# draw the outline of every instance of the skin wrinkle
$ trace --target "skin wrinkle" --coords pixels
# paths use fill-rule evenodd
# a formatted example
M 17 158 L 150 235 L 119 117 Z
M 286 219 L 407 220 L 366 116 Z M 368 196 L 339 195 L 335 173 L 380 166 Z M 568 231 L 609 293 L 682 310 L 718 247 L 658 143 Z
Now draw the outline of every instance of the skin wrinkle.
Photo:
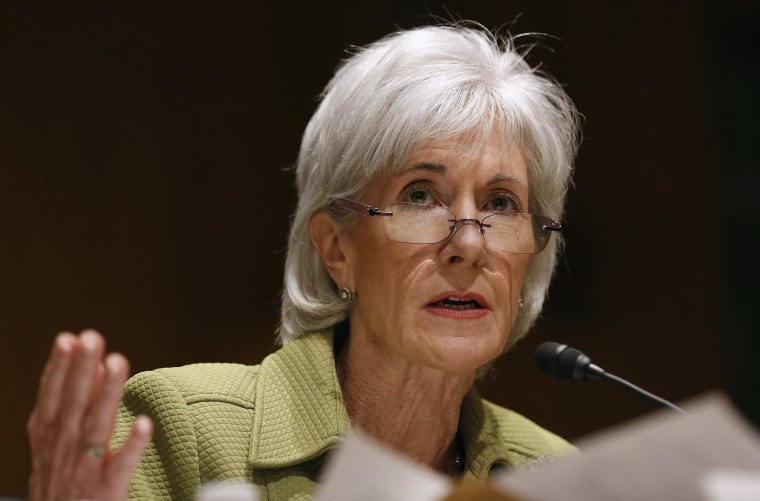
M 312 220 L 312 237 L 335 283 L 358 292 L 350 311 L 351 332 L 336 361 L 338 374 L 351 423 L 424 464 L 451 473 L 461 403 L 474 382 L 477 370 L 499 356 L 503 351 L 516 318 L 523 277 L 531 258 L 525 255 L 507 253 L 488 248 L 477 226 L 462 223 L 451 237 L 438 244 L 407 244 L 389 240 L 381 218 L 363 218 L 345 230 L 323 213 Z M 510 190 L 523 204 L 528 200 L 527 167 L 520 148 L 503 149 L 496 135 L 473 151 L 473 144 L 464 140 L 428 141 L 413 152 L 406 164 L 411 166 L 394 174 L 376 176 L 370 183 L 361 202 L 382 207 L 399 201 L 399 195 L 411 184 L 431 185 L 437 203 L 442 203 L 460 217 L 477 217 L 494 195 Z M 486 315 L 476 318 L 456 319 L 433 313 L 428 307 L 441 293 L 480 293 L 489 307 Z
M 418 366 L 390 367 L 394 361 L 384 356 L 379 364 L 377 360 L 357 360 L 352 363 L 345 355 L 350 350 L 344 349 L 338 364 L 341 383 L 348 412 L 352 422 L 376 437 L 384 437 L 385 442 L 398 450 L 405 452 L 421 463 L 435 466 L 444 471 L 453 463 L 451 444 L 456 433 L 461 402 L 471 386 L 474 378 L 469 380 Z M 419 430 L 446 430 L 443 434 L 420 433 Z M 387 409 L 389 413 L 380 417 L 376 414 L 378 408 Z M 365 364 L 370 370 L 363 371 L 357 367 Z M 352 374 L 351 379 L 346 378 L 346 374 Z

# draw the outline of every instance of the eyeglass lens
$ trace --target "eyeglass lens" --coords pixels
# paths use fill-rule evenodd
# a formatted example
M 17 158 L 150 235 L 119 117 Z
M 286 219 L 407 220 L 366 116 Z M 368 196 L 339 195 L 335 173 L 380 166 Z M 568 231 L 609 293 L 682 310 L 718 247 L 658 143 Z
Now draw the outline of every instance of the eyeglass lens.
M 457 231 L 457 227 L 465 223 L 450 221 L 458 218 L 444 207 L 405 203 L 393 205 L 387 209 L 393 213 L 393 217 L 384 218 L 388 235 L 392 239 L 400 242 L 421 244 L 441 242 Z M 545 221 L 539 216 L 522 213 L 498 213 L 485 216 L 481 223 L 481 231 L 488 245 L 494 249 L 516 253 L 537 253 L 544 249 L 550 237 L 550 233 L 543 228 Z

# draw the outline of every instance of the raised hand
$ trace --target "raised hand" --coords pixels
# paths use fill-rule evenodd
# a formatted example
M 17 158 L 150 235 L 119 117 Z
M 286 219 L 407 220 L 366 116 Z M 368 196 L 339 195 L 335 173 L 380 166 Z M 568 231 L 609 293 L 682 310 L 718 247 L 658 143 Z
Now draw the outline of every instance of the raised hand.
M 131 476 L 152 433 L 152 424 L 149 418 L 142 416 L 138 417 L 124 445 L 117 451 L 112 451 L 109 445 L 123 388 L 129 373 L 129 363 L 121 354 L 111 353 L 104 357 L 106 343 L 99 333 L 89 330 L 77 336 L 65 332 L 57 336 L 41 379 L 37 401 L 27 425 L 32 455 L 32 470 L 29 493 L 30 501 L 75 500 L 123 501 L 127 498 Z

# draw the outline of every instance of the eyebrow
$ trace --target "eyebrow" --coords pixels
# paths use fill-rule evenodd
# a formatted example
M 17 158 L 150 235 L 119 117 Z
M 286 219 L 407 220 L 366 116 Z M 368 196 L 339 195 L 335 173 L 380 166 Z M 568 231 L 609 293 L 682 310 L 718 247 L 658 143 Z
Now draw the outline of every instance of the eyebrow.
M 436 173 L 441 175 L 445 174 L 446 168 L 444 165 L 436 163 L 423 162 L 414 164 L 407 168 L 401 171 L 400 174 L 404 174 L 412 172 L 421 171 L 426 171 Z
M 490 186 L 496 184 L 504 182 L 515 184 L 522 185 L 522 184 L 518 179 L 514 177 L 501 174 L 498 174 L 493 176 L 487 181 L 486 185 Z
M 445 165 L 436 163 L 423 162 L 421 163 L 417 163 L 403 170 L 400 174 L 404 174 L 419 171 L 426 171 L 436 173 L 441 175 L 445 175 L 446 169 Z M 488 179 L 485 185 L 489 186 L 505 182 L 513 184 L 522 185 L 522 184 L 517 178 L 501 174 L 496 174 Z

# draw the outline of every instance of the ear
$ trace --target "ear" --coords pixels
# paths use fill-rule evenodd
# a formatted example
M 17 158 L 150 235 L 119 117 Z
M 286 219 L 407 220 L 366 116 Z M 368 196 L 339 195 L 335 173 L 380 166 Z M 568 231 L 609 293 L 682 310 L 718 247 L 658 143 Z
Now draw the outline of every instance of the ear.
M 325 210 L 316 213 L 312 216 L 309 225 L 311 240 L 331 278 L 340 287 L 345 286 L 354 289 L 353 278 L 344 247 L 346 242 L 343 231 Z

